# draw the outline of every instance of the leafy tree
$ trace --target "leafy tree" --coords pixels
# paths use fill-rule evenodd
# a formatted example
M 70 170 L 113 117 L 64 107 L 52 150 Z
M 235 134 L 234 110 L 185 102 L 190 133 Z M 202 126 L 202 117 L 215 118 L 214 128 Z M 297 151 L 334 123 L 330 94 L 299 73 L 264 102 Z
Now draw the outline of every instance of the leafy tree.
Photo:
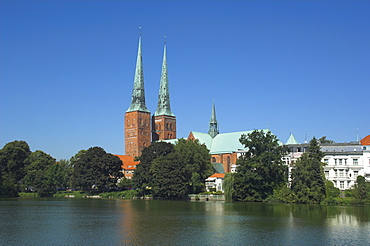
M 89 190 L 94 186 L 98 188 L 100 192 L 101 191 L 110 187 L 116 186 L 117 180 L 123 176 L 121 169 L 122 161 L 118 157 L 106 152 L 103 148 L 99 147 L 91 147 L 87 151 L 74 161 L 74 170 L 73 174 L 74 184 L 79 187 L 85 190 Z
M 365 178 L 363 176 L 359 175 L 358 177 L 357 175 L 355 190 L 354 194 L 356 199 L 359 199 L 357 200 L 362 201 L 366 199 L 367 198 L 367 194 L 368 192 Z
M 284 146 L 280 146 L 277 138 L 269 130 L 266 134 L 264 131 L 255 130 L 247 135 L 242 135 L 240 141 L 248 150 L 247 152 L 242 154 L 237 161 L 237 171 L 234 178 L 235 199 L 241 201 L 264 201 L 268 196 L 273 194 L 274 189 L 286 184 L 287 180 L 288 171 L 287 167 L 282 160 L 282 158 L 287 152 L 287 148 Z
M 26 160 L 31 153 L 29 145 L 24 141 L 14 141 L 6 144 L 0 151 L 0 189 L 0 195 L 16 195 L 19 190 L 20 192 L 20 183 L 25 174 L 25 168 L 28 164 Z
M 73 173 L 73 170 L 68 160 L 63 159 L 58 162 L 56 162 L 48 168 L 46 175 L 50 182 L 55 188 L 59 188 L 61 187 L 65 188 L 71 186 L 71 177 Z
M 186 168 L 183 157 L 179 153 L 175 152 L 176 153 L 171 153 L 165 156 L 159 157 L 154 160 L 150 170 L 150 172 L 153 176 L 153 190 L 154 194 L 160 197 L 171 198 L 179 198 L 186 194 L 188 190 L 188 181 L 186 178 Z
M 198 193 L 205 190 L 205 186 L 204 182 L 207 178 L 214 173 L 212 165 L 210 161 L 211 157 L 208 150 L 204 144 L 200 144 L 198 140 L 186 140 L 182 138 L 178 140 L 177 144 L 175 146 L 175 151 L 183 161 L 185 166 L 185 177 L 188 181 L 189 187 L 189 192 Z
M 26 174 L 23 179 L 23 185 L 22 183 L 23 188 L 33 187 L 36 192 L 41 195 L 44 195 L 53 190 L 55 190 L 55 185 L 53 182 L 54 177 L 51 172 L 51 168 L 55 163 L 55 159 L 41 150 L 36 151 L 31 153 L 26 161 L 30 164 L 25 168 Z
M 85 153 L 86 155 L 87 150 L 80 150 L 78 153 L 71 157 L 69 161 L 70 161 L 70 164 L 72 168 L 73 168 L 77 160 L 79 160 Z
M 324 136 L 319 139 L 317 141 L 322 144 L 325 143 L 334 143 L 334 141 L 332 140 L 326 139 L 326 136 Z
M 306 152 L 297 160 L 295 168 L 292 172 L 292 176 L 291 189 L 295 194 L 299 203 L 320 203 L 325 197 L 326 192 L 324 172 L 323 170 L 324 163 L 320 162 L 324 155 L 321 151 L 318 141 L 314 137 L 309 144 L 308 151 Z
M 153 180 L 152 175 L 150 171 L 152 164 L 155 159 L 169 154 L 174 152 L 174 147 L 172 144 L 163 142 L 154 142 L 149 146 L 143 149 L 142 154 L 138 159 L 141 162 L 136 167 L 135 173 L 132 179 L 134 187 L 139 188 L 141 192 L 145 194 L 145 191 L 153 186 Z
M 236 198 L 235 197 L 236 192 L 234 188 L 235 184 L 235 174 L 233 173 L 226 173 L 224 179 L 223 183 L 223 187 L 225 194 L 225 200 L 228 201 L 232 201 Z

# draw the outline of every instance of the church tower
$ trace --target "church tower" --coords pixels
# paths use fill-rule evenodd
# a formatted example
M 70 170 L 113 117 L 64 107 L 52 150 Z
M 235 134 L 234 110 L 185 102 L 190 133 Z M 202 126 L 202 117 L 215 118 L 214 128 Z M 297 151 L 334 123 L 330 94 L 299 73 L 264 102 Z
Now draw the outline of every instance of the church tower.
M 176 139 L 176 117 L 172 112 L 170 106 L 170 99 L 168 83 L 167 65 L 166 58 L 166 43 L 164 46 L 164 51 L 160 84 L 157 108 L 152 118 L 152 141 L 172 139 Z
M 213 138 L 217 135 L 219 134 L 218 125 L 216 118 L 216 116 L 215 105 L 213 101 L 212 108 L 212 113 L 210 123 L 208 134 Z
M 135 72 L 134 85 L 132 93 L 132 100 L 131 104 L 129 108 L 126 112 L 124 121 L 125 137 L 125 147 L 126 155 L 133 156 L 133 157 L 140 156 L 143 149 L 151 144 L 150 119 L 150 113 L 146 106 L 145 101 L 144 84 L 144 80 L 142 60 L 141 41 L 141 33 L 140 35 L 138 49 L 137 59 Z

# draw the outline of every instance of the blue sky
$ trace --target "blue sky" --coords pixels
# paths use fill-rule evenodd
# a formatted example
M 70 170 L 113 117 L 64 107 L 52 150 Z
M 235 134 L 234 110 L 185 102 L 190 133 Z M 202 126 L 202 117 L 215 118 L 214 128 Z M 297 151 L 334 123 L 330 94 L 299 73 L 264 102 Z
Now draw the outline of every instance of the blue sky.
M 215 100 L 219 128 L 221 133 L 268 128 L 284 143 L 292 130 L 299 143 L 321 135 L 338 142 L 349 142 L 370 134 L 369 94 L 370 90 L 370 1 L 364 1 L 4 1 L 0 2 L 0 147 L 13 140 L 26 140 L 33 151 L 40 149 L 58 159 L 68 159 L 82 149 L 98 146 L 113 154 L 124 154 L 123 116 L 130 105 L 140 26 L 142 29 L 142 42 L 146 100 L 148 109 L 153 113 L 156 109 L 163 52 L 164 35 L 167 41 L 167 57 L 172 111 L 177 117 L 178 137 L 187 137 L 190 131 L 207 132 L 211 113 L 212 100 Z

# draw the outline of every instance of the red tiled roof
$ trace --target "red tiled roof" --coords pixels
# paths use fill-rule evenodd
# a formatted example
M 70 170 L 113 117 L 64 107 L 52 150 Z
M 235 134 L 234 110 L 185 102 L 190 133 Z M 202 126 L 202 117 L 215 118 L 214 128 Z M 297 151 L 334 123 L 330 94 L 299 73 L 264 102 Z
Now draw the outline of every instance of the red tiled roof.
M 134 170 L 136 169 L 136 165 L 137 165 L 141 162 L 137 161 L 134 161 L 134 158 L 132 156 L 122 155 L 113 155 L 119 157 L 123 164 L 122 165 L 122 169 L 127 170 Z
M 360 141 L 361 143 L 361 145 L 370 145 L 370 135 L 369 135 L 365 137 Z
M 214 173 L 214 174 L 209 177 L 212 178 L 210 177 L 218 178 L 224 178 L 225 176 L 225 174 L 223 173 Z

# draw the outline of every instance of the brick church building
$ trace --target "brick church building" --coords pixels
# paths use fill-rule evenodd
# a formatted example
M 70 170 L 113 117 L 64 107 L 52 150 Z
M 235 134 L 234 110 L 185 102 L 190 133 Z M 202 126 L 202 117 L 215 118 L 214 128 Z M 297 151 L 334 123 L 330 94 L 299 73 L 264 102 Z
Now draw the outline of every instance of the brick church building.
M 131 104 L 125 114 L 124 124 L 125 144 L 125 149 L 126 155 L 134 157 L 140 156 L 143 149 L 151 144 L 151 142 L 162 140 L 176 139 L 176 117 L 172 112 L 170 106 L 170 97 L 169 93 L 168 80 L 166 56 L 166 43 L 164 47 L 163 59 L 157 108 L 154 114 L 152 116 L 146 105 L 145 100 L 143 67 L 142 60 L 141 37 L 140 35 L 135 72 L 134 83 L 132 94 L 132 99 Z

